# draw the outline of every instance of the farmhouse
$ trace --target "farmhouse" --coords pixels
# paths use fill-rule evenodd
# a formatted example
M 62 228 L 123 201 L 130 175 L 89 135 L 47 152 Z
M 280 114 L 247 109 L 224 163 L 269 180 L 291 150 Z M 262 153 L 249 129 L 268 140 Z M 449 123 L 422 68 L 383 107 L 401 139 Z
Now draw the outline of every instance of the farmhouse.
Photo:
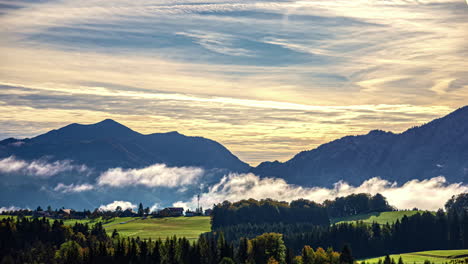
M 51 216 L 49 212 L 47 211 L 33 211 L 33 215 L 32 213 L 33 218 L 45 217 L 49 217 Z
M 56 218 L 61 219 L 70 219 L 71 217 L 71 215 L 73 211 L 72 209 L 63 209 L 63 208 L 59 210 L 56 216 Z
M 169 207 L 164 209 L 159 212 L 159 215 L 165 217 L 174 217 L 183 216 L 184 210 L 183 208 L 177 207 Z
M 138 216 L 136 215 L 138 214 L 131 209 L 129 208 L 127 209 L 120 214 L 120 217 L 131 217 Z

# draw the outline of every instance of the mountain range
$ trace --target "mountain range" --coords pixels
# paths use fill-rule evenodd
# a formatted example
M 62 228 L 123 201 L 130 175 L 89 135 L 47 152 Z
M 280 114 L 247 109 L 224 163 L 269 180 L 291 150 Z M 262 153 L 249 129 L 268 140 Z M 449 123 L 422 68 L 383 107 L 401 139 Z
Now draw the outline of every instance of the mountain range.
M 373 177 L 377 177 L 402 183 L 415 179 L 426 179 L 443 175 L 450 182 L 466 182 L 468 178 L 468 105 L 444 117 L 432 121 L 424 125 L 411 128 L 404 132 L 398 134 L 378 130 L 374 130 L 365 135 L 349 136 L 324 144 L 315 149 L 301 152 L 286 162 L 264 162 L 250 170 L 255 174 L 263 176 L 283 177 L 290 183 L 306 186 L 329 186 L 341 180 L 355 185 Z
M 60 206 L 87 206 L 93 200 L 104 203 L 120 199 L 139 201 L 174 202 L 190 198 L 199 191 L 199 185 L 174 191 L 172 187 L 140 188 L 138 184 L 110 190 L 100 186 L 87 194 L 77 192 L 65 195 L 56 191 L 86 183 L 96 184 L 99 176 L 110 169 L 140 169 L 156 164 L 164 164 L 169 167 L 196 167 L 203 168 L 205 172 L 198 184 L 205 187 L 217 182 L 229 172 L 245 173 L 251 172 L 262 177 L 284 178 L 288 183 L 304 186 L 318 186 L 329 187 L 342 180 L 357 186 L 369 178 L 378 177 L 402 184 L 413 179 L 426 179 L 442 175 L 450 182 L 466 182 L 468 175 L 468 105 L 444 117 L 432 121 L 421 126 L 411 128 L 402 133 L 396 133 L 374 130 L 365 135 L 347 136 L 322 145 L 314 149 L 301 152 L 286 162 L 264 162 L 253 168 L 238 158 L 218 142 L 201 137 L 190 137 L 175 132 L 150 134 L 146 135 L 137 132 L 115 121 L 108 119 L 92 125 L 72 124 L 32 138 L 20 139 L 10 138 L 0 141 L 0 166 L 4 160 L 13 157 L 17 160 L 34 163 L 41 159 L 51 163 L 70 160 L 73 164 L 84 165 L 90 169 L 86 175 L 69 171 L 53 177 L 30 177 L 12 173 L 6 168 L 0 168 L 0 186 L 3 190 L 0 196 L 0 207 L 15 204 L 22 206 L 33 206 L 39 203 Z M 37 169 L 37 162 L 29 169 Z

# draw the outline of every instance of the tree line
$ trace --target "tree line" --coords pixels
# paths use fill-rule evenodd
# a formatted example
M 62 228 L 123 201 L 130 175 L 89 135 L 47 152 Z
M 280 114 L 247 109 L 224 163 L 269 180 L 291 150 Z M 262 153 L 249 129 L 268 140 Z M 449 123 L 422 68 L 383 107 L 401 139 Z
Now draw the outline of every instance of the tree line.
M 319 226 L 307 223 L 265 223 L 259 224 L 245 223 L 218 228 L 216 231 L 222 231 L 228 241 L 237 241 L 241 236 L 253 237 L 266 232 L 275 232 L 283 234 L 286 245 L 297 252 L 305 245 L 313 245 L 323 247 L 341 248 L 346 244 L 351 245 L 355 256 L 361 258 L 397 253 L 441 249 L 459 249 L 468 248 L 468 214 L 465 210 L 461 213 L 454 211 L 446 213 L 440 209 L 436 214 L 430 212 L 418 213 L 412 216 L 406 216 L 390 224 L 370 224 L 362 222 L 348 223 L 341 223 L 328 226 Z
M 18 217 L 17 219 L 7 218 L 0 220 L 0 263 L 51 263 L 55 264 L 68 263 L 72 264 L 91 263 L 134 263 L 179 264 L 217 264 L 246 263 L 255 264 L 270 263 L 291 264 L 295 263 L 326 264 L 352 264 L 353 257 L 349 248 L 345 248 L 343 253 L 335 252 L 331 247 L 326 250 L 319 248 L 315 251 L 309 246 L 305 246 L 302 254 L 297 255 L 285 245 L 282 235 L 277 233 L 266 233 L 251 239 L 242 238 L 236 245 L 226 240 L 222 232 L 201 235 L 197 241 L 191 242 L 185 238 L 170 237 L 164 240 L 143 240 L 139 238 L 125 238 L 120 236 L 116 230 L 109 236 L 99 222 L 91 226 L 87 224 L 76 223 L 72 226 L 66 226 L 62 220 L 56 220 L 52 222 L 46 218 L 30 218 Z M 313 256 L 314 262 L 308 262 Z
M 321 204 L 311 201 L 303 199 L 296 200 L 291 202 L 277 201 L 271 199 L 257 200 L 253 199 L 243 200 L 232 203 L 228 201 L 215 205 L 212 214 L 212 228 L 215 230 L 222 227 L 248 223 L 253 224 L 284 223 L 288 224 L 305 223 L 315 225 L 326 226 L 330 225 L 330 218 L 349 216 L 371 212 L 382 212 L 396 210 L 389 205 L 385 197 L 379 194 L 373 196 L 363 193 L 361 194 L 354 194 L 344 197 L 340 197 L 333 200 L 327 200 Z

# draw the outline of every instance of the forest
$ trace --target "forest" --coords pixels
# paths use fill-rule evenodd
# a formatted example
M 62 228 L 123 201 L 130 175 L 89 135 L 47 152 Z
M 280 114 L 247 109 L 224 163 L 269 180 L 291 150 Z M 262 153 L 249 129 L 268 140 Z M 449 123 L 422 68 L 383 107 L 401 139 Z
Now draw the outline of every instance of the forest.
M 232 243 L 226 241 L 222 232 L 203 235 L 195 242 L 191 243 L 185 238 L 170 237 L 164 240 L 144 240 L 137 238 L 123 238 L 115 231 L 109 237 L 99 222 L 91 227 L 86 224 L 77 223 L 72 226 L 66 226 L 60 219 L 52 222 L 45 218 L 39 218 L 31 219 L 22 217 L 17 219 L 7 218 L 0 221 L 0 256 L 3 256 L 0 263 L 69 263 L 73 264 L 88 263 L 133 263 L 192 264 L 267 263 L 272 264 L 276 263 L 345 264 L 350 264 L 354 261 L 349 247 L 344 247 L 343 252 L 335 252 L 332 248 L 324 249 L 318 248 L 314 251 L 311 247 L 305 246 L 296 257 L 295 252 L 286 247 L 281 234 L 275 233 L 266 233 L 251 239 L 242 238 L 236 246 Z
M 446 204 L 446 211 L 440 210 L 435 213 L 429 212 L 404 217 L 394 223 L 381 224 L 352 223 L 327 224 L 328 210 L 332 211 L 331 215 L 337 215 L 344 216 L 346 211 L 350 215 L 375 210 L 368 205 L 373 204 L 378 204 L 381 210 L 392 210 L 383 196 L 378 195 L 379 203 L 372 203 L 371 195 L 359 194 L 340 198 L 320 204 L 304 200 L 294 201 L 289 204 L 270 200 L 257 201 L 252 199 L 235 203 L 226 202 L 216 205 L 213 211 L 213 232 L 223 232 L 228 241 L 237 241 L 242 237 L 251 238 L 266 232 L 275 232 L 283 234 L 286 245 L 296 251 L 300 250 L 303 245 L 313 245 L 325 248 L 329 247 L 340 248 L 347 244 L 351 245 L 355 256 L 360 258 L 374 256 L 378 256 L 401 252 L 407 252 L 436 249 L 457 249 L 468 248 L 468 230 L 467 195 L 460 195 L 449 200 Z M 267 220 L 268 216 L 278 221 Z M 348 209 L 336 210 L 341 207 Z M 293 217 L 296 212 L 299 217 Z M 314 221 L 308 221 L 308 217 Z
M 233 203 L 226 201 L 214 206 L 212 214 L 212 225 L 214 230 L 223 227 L 241 224 L 256 224 L 279 223 L 289 224 L 306 223 L 310 225 L 329 226 L 331 218 L 355 215 L 370 212 L 382 212 L 395 210 L 380 193 L 373 196 L 363 193 L 360 194 L 354 194 L 344 197 L 339 197 L 334 200 L 326 200 L 321 204 L 311 201 L 303 199 L 296 200 L 289 202 L 277 201 L 270 199 L 266 199 L 258 201 L 254 199 L 243 200 Z
M 371 195 L 354 195 L 319 204 L 305 200 L 299 200 L 288 203 L 275 201 L 270 199 L 258 201 L 252 199 L 233 203 L 225 202 L 214 207 L 212 218 L 212 231 L 200 235 L 197 241 L 190 241 L 184 237 L 171 237 L 156 240 L 122 236 L 115 230 L 108 234 L 99 221 L 91 225 L 78 222 L 72 225 L 66 225 L 63 220 L 18 215 L 14 217 L 7 217 L 0 220 L 0 263 L 111 263 L 212 264 L 225 263 L 274 264 L 352 264 L 357 259 L 405 252 L 468 248 L 468 195 L 464 194 L 452 198 L 446 204 L 445 211 L 419 213 L 391 223 L 384 224 L 356 222 L 329 225 L 330 215 L 344 215 L 329 212 L 341 207 L 346 208 L 347 214 L 353 214 L 375 210 L 377 205 L 380 210 L 395 210 L 385 202 L 385 197 L 377 196 L 378 203 Z M 395 260 L 386 258 L 383 264 L 395 264 Z M 245 213 L 249 213 L 251 218 L 243 218 Z M 227 219 L 223 214 L 228 214 L 231 219 Z M 293 214 L 301 214 L 294 219 Z M 398 264 L 404 263 L 400 258 Z M 355 204 L 356 200 L 363 204 Z M 271 221 L 267 216 L 274 217 Z

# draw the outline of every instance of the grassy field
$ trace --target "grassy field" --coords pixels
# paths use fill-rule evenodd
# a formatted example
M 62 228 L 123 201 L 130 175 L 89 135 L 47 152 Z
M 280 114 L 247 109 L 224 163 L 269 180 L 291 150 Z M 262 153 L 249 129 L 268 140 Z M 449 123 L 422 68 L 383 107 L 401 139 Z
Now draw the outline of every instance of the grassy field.
M 331 219 L 332 223 L 340 223 L 349 222 L 362 221 L 366 223 L 371 223 L 376 222 L 380 224 L 393 223 L 398 219 L 402 219 L 404 215 L 409 216 L 419 213 L 424 213 L 424 211 L 395 211 L 391 212 L 384 212 L 380 213 L 376 212 L 374 213 L 362 214 L 348 217 Z
M 152 218 L 142 219 L 139 217 L 124 217 L 114 218 L 110 220 L 104 221 L 97 219 L 92 220 L 88 219 L 74 219 L 64 220 L 64 224 L 68 225 L 72 225 L 78 222 L 83 224 L 87 223 L 92 226 L 94 224 L 101 221 L 109 236 L 115 228 L 121 236 L 128 237 L 139 237 L 143 239 L 155 239 L 159 238 L 164 239 L 169 236 L 185 237 L 190 240 L 196 240 L 201 233 L 209 232 L 211 230 L 210 217 L 199 216 L 197 217 L 182 217 Z M 0 215 L 0 219 L 11 217 L 13 216 Z
M 455 259 L 468 257 L 468 249 L 466 250 L 445 250 L 425 251 L 408 253 L 404 254 L 400 254 L 390 255 L 390 257 L 395 259 L 397 262 L 400 256 L 401 256 L 404 262 L 405 263 L 412 264 L 414 263 L 419 264 L 424 263 L 425 260 L 428 260 L 436 264 L 450 263 L 450 261 Z M 362 260 L 360 262 L 364 261 L 370 264 L 377 263 L 380 258 L 383 262 L 384 257 L 377 257 L 379 258 L 374 258 Z
M 103 226 L 110 235 L 115 228 L 121 236 L 130 237 L 134 237 L 138 236 L 141 238 L 146 239 L 150 238 L 155 239 L 159 238 L 163 239 L 169 236 L 185 237 L 190 240 L 196 240 L 202 232 L 209 232 L 211 228 L 210 221 L 210 217 L 198 216 L 200 217 L 186 217 L 162 218 L 134 219 L 124 224 L 107 224 Z
M 63 220 L 64 224 L 67 225 L 73 225 L 76 223 L 80 223 L 84 224 L 86 223 L 90 225 L 91 226 L 98 222 L 101 222 L 104 226 L 128 221 L 134 219 L 139 219 L 139 217 L 121 217 L 117 218 L 111 218 L 113 219 L 103 221 L 101 218 L 93 219 L 69 219 Z M 15 218 L 15 220 L 17 216 L 1 215 L 0 216 L 0 220 L 7 218 Z M 52 223 L 55 219 L 49 218 L 49 219 Z M 27 218 L 31 218 L 31 216 L 24 216 Z

